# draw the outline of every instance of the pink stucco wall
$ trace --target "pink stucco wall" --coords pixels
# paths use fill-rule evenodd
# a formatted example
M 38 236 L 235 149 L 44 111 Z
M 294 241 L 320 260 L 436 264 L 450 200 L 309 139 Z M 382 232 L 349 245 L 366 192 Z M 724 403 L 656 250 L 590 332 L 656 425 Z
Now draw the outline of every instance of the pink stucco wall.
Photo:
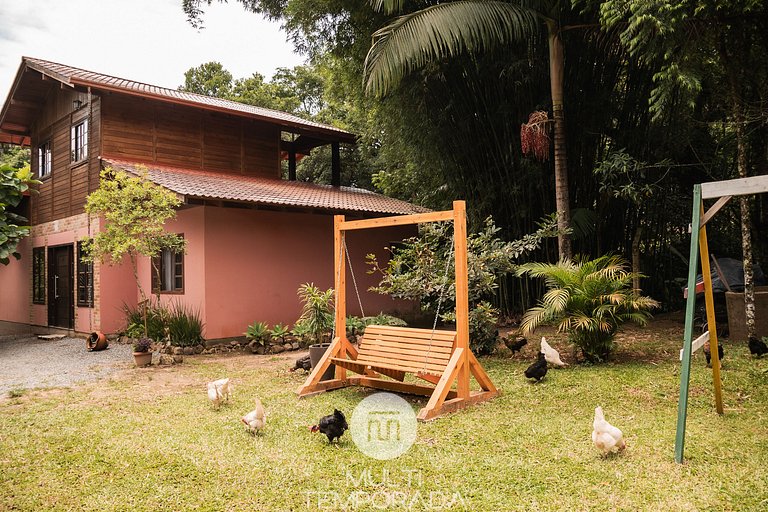
M 31 258 L 32 252 L 29 240 L 25 238 L 18 246 L 17 250 L 21 255 L 20 261 L 12 257 L 9 265 L 0 265 L 0 320 L 27 324 L 30 320 L 31 288 Z
M 132 307 L 136 307 L 138 294 L 134 276 L 128 259 L 126 258 L 124 264 L 115 266 L 101 263 L 99 270 L 99 302 L 100 328 L 103 332 L 110 333 L 118 332 L 125 328 L 125 317 L 122 306 L 126 304 Z
M 197 206 L 179 211 L 177 219 L 165 226 L 169 232 L 183 233 L 188 243 L 184 272 L 185 286 L 184 294 L 162 294 L 161 299 L 165 304 L 180 301 L 200 311 L 205 323 L 205 338 L 212 339 L 240 336 L 249 324 L 258 321 L 291 325 L 298 319 L 301 307 L 296 291 L 301 284 L 311 282 L 324 290 L 333 286 L 333 216 Z M 373 251 L 386 259 L 383 248 L 391 241 L 401 239 L 415 232 L 412 228 L 392 228 L 349 233 L 348 244 L 366 314 L 371 315 L 386 311 L 411 309 L 413 304 L 366 291 L 378 281 L 366 273 L 365 255 Z M 348 273 L 348 314 L 360 314 L 351 278 Z M 140 277 L 147 290 L 150 282 L 150 261 L 145 258 L 140 263 Z

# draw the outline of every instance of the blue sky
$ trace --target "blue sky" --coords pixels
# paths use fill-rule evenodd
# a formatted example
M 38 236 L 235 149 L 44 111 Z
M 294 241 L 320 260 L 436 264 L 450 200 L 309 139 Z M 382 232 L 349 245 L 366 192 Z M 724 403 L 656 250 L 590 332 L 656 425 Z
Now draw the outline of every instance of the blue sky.
M 303 57 L 294 53 L 279 25 L 247 12 L 236 1 L 221 5 L 217 2 L 205 9 L 205 29 L 199 31 L 190 26 L 181 8 L 181 0 L 37 0 L 15 1 L 0 0 L 0 103 L 6 99 L 23 55 L 35 57 L 154 85 L 175 88 L 183 83 L 185 70 L 205 62 L 219 60 L 237 79 L 258 72 L 269 78 L 277 67 L 292 67 L 303 63 Z

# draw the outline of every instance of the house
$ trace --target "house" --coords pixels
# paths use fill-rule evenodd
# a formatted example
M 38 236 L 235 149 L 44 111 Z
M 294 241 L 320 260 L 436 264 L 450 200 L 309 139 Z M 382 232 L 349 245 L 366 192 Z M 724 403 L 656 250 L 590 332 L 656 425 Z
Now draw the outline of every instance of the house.
M 108 166 L 134 173 L 143 168 L 151 181 L 177 194 L 183 203 L 167 230 L 182 235 L 188 242 L 187 254 L 163 254 L 156 272 L 147 257 L 138 264 L 143 289 L 154 288 L 164 303 L 181 302 L 200 311 L 208 339 L 238 336 L 254 321 L 293 324 L 301 308 L 295 292 L 301 283 L 312 282 L 323 289 L 333 287 L 333 214 L 362 218 L 421 212 L 422 208 L 368 191 L 340 186 L 340 144 L 354 143 L 355 137 L 347 132 L 281 112 L 122 79 L 25 56 L 0 114 L 0 142 L 28 145 L 32 151 L 32 169 L 43 185 L 23 204 L 31 225 L 31 236 L 20 245 L 21 260 L 0 268 L 0 321 L 61 328 L 81 333 L 94 331 L 115 332 L 124 327 L 123 304 L 136 305 L 139 296 L 130 265 L 89 264 L 82 261 L 79 240 L 100 230 L 100 219 L 83 213 L 86 196 L 99 186 L 100 170 Z M 366 314 L 412 307 L 367 290 L 376 279 L 366 273 L 365 254 L 373 252 L 386 259 L 384 247 L 414 233 L 406 229 L 367 230 L 346 240 Z M 332 186 L 295 181 L 296 159 L 325 144 L 332 147 Z M 282 162 L 288 159 L 288 179 L 281 179 Z

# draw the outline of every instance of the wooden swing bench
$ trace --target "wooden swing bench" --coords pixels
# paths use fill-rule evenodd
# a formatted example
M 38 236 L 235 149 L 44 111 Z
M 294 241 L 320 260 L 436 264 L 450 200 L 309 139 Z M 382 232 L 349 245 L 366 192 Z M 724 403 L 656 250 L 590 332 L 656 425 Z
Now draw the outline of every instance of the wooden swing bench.
M 413 373 L 418 377 L 436 384 L 448 366 L 454 346 L 456 335 L 456 331 L 443 331 L 374 325 L 368 325 L 358 345 L 358 355 L 356 359 L 332 358 L 331 362 L 359 374 L 364 375 L 370 371 L 387 376 L 403 383 L 406 373 Z

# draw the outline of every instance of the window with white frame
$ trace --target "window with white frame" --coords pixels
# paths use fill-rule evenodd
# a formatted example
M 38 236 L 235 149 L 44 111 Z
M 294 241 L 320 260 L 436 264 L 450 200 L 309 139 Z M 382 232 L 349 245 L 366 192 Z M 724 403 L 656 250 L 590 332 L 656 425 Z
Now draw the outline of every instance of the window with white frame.
M 52 166 L 51 155 L 51 145 L 50 141 L 46 141 L 38 146 L 38 177 L 42 178 L 50 175 Z
M 73 125 L 71 129 L 71 162 L 75 163 L 83 160 L 87 157 L 88 133 L 88 128 L 87 119 L 85 119 Z

